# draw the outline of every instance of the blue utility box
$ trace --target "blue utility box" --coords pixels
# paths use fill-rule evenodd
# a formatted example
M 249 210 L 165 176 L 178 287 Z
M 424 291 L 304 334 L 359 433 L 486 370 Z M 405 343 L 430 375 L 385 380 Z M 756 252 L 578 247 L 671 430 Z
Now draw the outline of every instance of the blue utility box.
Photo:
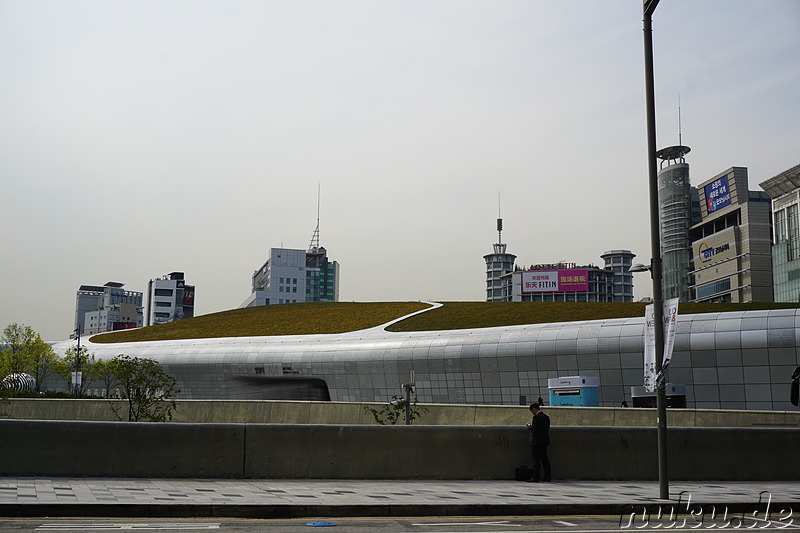
M 599 378 L 595 377 L 579 376 L 568 376 L 566 377 L 552 378 L 548 379 L 549 400 L 550 406 L 572 406 L 595 407 L 599 407 Z

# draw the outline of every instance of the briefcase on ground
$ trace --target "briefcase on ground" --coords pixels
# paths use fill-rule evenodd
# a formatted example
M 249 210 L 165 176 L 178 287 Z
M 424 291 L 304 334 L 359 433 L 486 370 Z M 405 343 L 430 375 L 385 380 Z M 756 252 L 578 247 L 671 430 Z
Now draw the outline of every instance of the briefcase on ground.
M 526 481 L 533 477 L 534 473 L 533 469 L 527 466 L 523 465 L 515 469 L 515 479 L 518 481 Z

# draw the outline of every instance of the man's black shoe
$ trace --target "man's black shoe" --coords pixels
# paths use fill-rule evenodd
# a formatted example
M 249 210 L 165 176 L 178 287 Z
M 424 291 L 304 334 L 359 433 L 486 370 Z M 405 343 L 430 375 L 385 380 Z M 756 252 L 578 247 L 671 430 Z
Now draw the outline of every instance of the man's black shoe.
M 540 480 L 535 478 L 531 478 L 525 481 L 529 482 L 540 482 Z

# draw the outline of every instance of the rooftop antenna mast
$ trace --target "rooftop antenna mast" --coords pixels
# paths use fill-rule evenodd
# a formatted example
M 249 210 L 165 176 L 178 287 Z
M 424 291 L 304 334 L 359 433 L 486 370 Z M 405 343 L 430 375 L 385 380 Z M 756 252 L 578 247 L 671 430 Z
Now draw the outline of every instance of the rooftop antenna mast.
M 678 92 L 678 115 L 679 137 L 679 146 L 682 146 L 682 137 L 681 116 L 680 94 Z
M 493 246 L 495 254 L 502 254 L 506 253 L 506 245 L 502 243 L 502 235 L 503 223 L 502 219 L 500 215 L 500 194 L 498 191 L 498 216 L 497 220 L 498 242 Z
M 500 208 L 500 194 L 498 191 L 498 217 L 497 222 L 498 240 L 498 244 L 502 244 L 502 236 L 503 222 L 501 217 Z
M 322 185 L 318 184 L 318 194 L 317 217 L 317 224 L 312 236 L 308 251 L 309 253 L 316 252 L 319 247 L 319 237 L 320 215 L 320 194 L 321 186 Z

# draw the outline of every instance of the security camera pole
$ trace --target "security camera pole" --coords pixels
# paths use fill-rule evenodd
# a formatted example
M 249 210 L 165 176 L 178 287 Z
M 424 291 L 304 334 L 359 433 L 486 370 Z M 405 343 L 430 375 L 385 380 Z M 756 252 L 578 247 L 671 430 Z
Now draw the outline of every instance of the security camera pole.
M 653 292 L 656 384 L 659 495 L 660 499 L 669 499 L 667 456 L 667 423 L 665 381 L 662 371 L 664 348 L 662 275 L 658 190 L 656 156 L 656 125 L 652 33 L 652 15 L 660 0 L 643 0 L 646 97 L 648 165 L 651 235 L 651 272 Z

